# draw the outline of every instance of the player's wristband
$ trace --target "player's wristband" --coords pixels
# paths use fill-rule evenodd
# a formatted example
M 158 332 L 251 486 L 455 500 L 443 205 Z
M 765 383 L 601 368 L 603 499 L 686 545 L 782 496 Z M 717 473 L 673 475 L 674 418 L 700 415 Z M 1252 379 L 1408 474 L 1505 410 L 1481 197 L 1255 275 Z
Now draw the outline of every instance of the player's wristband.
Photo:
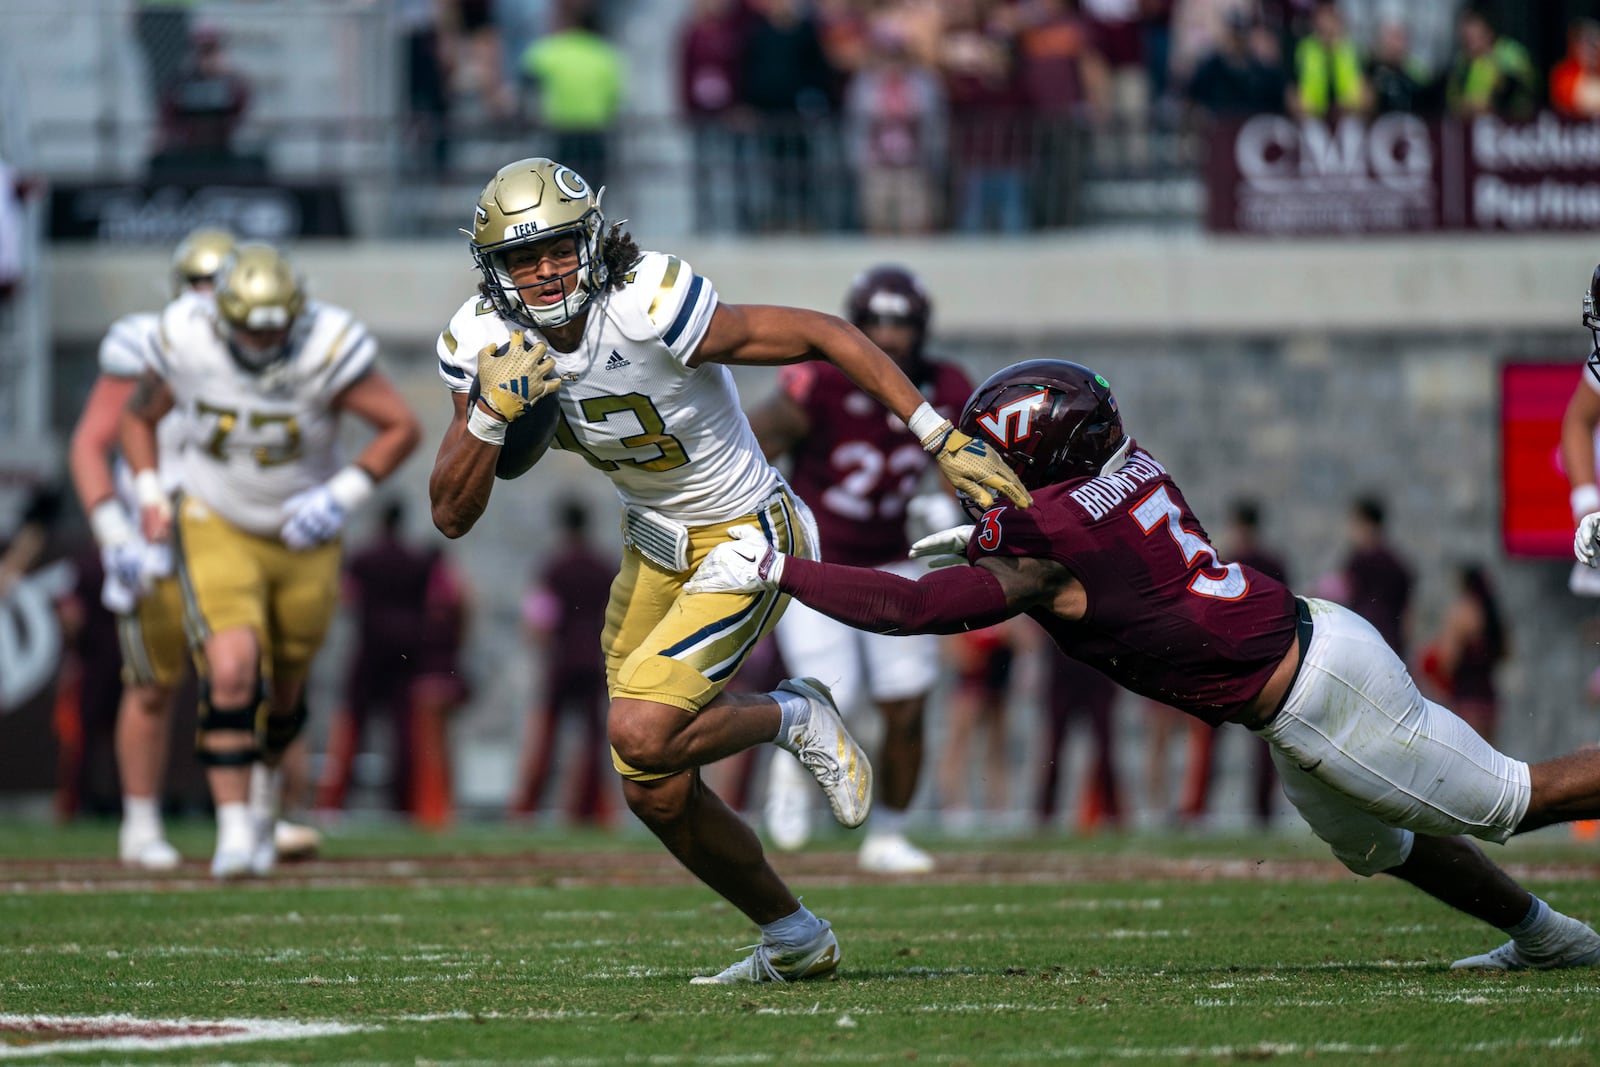
M 326 487 L 333 498 L 344 510 L 347 514 L 360 506 L 373 492 L 375 485 L 372 475 L 358 465 L 350 464 L 343 468 L 327 481 Z
M 480 405 L 475 403 L 467 421 L 467 429 L 474 436 L 481 440 L 494 445 L 504 446 L 509 422 L 485 412 Z
M 1576 520 L 1580 520 L 1585 516 L 1596 511 L 1600 511 L 1600 488 L 1593 484 L 1583 484 L 1572 489 L 1569 498 L 1572 517 Z
M 89 516 L 89 520 L 92 531 L 98 545 L 105 547 L 131 542 L 137 538 L 137 533 L 120 503 L 115 498 L 108 498 L 93 508 Z
M 152 508 L 158 509 L 164 514 L 171 514 L 171 501 L 156 470 L 151 468 L 136 472 L 134 479 L 135 496 L 141 509 Z
M 927 450 L 932 451 L 943 442 L 943 435 L 953 428 L 953 424 L 935 411 L 929 402 L 924 401 L 913 413 L 907 421 L 907 427 L 914 434 Z

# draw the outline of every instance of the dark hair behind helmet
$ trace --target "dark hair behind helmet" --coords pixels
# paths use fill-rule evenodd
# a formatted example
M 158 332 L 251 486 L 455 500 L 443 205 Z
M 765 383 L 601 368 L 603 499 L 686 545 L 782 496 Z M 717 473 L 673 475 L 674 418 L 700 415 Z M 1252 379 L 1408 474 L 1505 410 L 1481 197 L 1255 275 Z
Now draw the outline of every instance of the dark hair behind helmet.
M 1099 474 L 1122 447 L 1126 437 L 1116 403 L 1105 379 L 1085 366 L 1062 360 L 1032 360 L 1003 368 L 976 388 L 962 412 L 960 430 L 996 448 L 1029 490 Z

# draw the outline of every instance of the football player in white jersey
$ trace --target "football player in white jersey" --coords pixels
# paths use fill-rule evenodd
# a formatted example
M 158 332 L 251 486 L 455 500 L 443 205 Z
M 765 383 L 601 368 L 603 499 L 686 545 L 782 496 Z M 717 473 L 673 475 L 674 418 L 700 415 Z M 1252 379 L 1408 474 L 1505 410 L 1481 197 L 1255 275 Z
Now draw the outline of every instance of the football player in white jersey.
M 307 301 L 302 284 L 284 257 L 268 244 L 241 244 L 220 268 L 213 301 L 177 300 L 162 312 L 152 364 L 131 395 L 121 425 L 122 448 L 133 473 L 143 532 L 152 543 L 174 542 L 186 621 L 202 678 L 198 744 L 217 810 L 218 838 L 211 871 L 218 879 L 265 873 L 275 861 L 273 832 L 280 789 L 279 758 L 303 725 L 301 689 L 336 606 L 341 530 L 347 517 L 407 457 L 421 435 L 417 418 L 376 364 L 376 341 L 347 310 Z M 157 474 L 157 424 L 173 411 L 188 435 L 176 508 Z M 353 462 L 342 464 L 337 441 L 340 416 L 349 412 L 378 431 Z M 259 761 L 275 771 L 252 779 L 249 768 Z
M 151 870 L 173 869 L 181 856 L 166 839 L 160 812 L 160 793 L 166 767 L 170 709 L 175 687 L 184 674 L 186 650 L 179 593 L 167 546 L 149 546 L 136 530 L 137 508 L 125 464 L 112 465 L 120 415 L 157 343 L 159 313 L 141 311 L 116 320 L 99 347 L 99 373 L 73 433 L 68 458 L 74 485 L 98 543 L 106 576 L 101 598 L 115 615 L 123 659 L 123 690 L 115 723 L 114 746 L 122 788 L 123 817 L 117 847 L 123 864 Z M 236 243 L 232 233 L 207 227 L 191 232 L 177 246 L 171 259 L 173 296 L 193 294 L 207 300 L 217 271 Z M 177 489 L 183 430 L 177 418 L 167 418 L 160 425 L 160 485 L 169 493 Z
M 606 224 L 597 193 L 575 171 L 549 159 L 529 158 L 505 166 L 488 182 L 477 204 L 469 245 L 483 277 L 480 295 L 465 301 L 439 339 L 440 374 L 453 393 L 454 417 L 440 445 L 430 484 L 434 523 L 451 538 L 465 534 L 484 512 L 510 426 L 549 398 L 560 406 L 555 445 L 577 453 L 609 476 L 622 499 L 625 547 L 602 635 L 610 694 L 608 734 L 628 805 L 686 867 L 762 928 L 761 942 L 749 957 L 697 982 L 790 981 L 834 974 L 840 950 L 828 924 L 804 908 L 766 861 L 756 834 L 704 784 L 697 768 L 766 741 L 792 751 L 820 782 L 840 823 L 860 826 L 870 807 L 871 771 L 866 756 L 846 732 L 827 688 L 813 679 L 789 679 L 770 694 L 728 693 L 723 688 L 755 643 L 774 626 L 788 599 L 775 595 L 685 595 L 682 587 L 700 561 L 741 521 L 759 524 L 795 552 L 814 557 L 818 549 L 811 516 L 764 457 L 744 414 L 727 365 L 773 365 L 825 358 L 911 427 L 954 485 L 983 502 L 1001 492 L 1024 506 L 1031 498 L 993 453 L 939 417 L 897 365 L 850 324 L 833 315 L 785 307 L 722 304 L 710 282 L 675 255 L 639 251 L 629 236 Z

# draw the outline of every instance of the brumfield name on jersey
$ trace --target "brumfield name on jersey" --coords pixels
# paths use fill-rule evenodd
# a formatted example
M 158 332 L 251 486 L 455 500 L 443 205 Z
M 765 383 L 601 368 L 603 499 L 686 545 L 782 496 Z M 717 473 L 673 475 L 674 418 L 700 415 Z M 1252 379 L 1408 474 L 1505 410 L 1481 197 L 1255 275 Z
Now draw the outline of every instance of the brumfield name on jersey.
M 1096 477 L 1070 491 L 1070 496 L 1096 520 L 1102 518 L 1148 483 L 1167 475 L 1164 467 L 1147 453 L 1139 452 L 1132 456 L 1124 466 L 1114 473 Z

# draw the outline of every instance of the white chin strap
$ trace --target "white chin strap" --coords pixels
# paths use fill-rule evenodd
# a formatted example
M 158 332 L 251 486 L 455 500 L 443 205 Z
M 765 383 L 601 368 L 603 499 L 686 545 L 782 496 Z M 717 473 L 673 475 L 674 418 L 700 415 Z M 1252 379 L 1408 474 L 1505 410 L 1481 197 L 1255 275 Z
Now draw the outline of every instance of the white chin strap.
M 1123 442 L 1112 456 L 1102 465 L 1098 476 L 1103 477 L 1115 473 L 1125 465 L 1133 443 L 1133 439 L 1125 434 Z

